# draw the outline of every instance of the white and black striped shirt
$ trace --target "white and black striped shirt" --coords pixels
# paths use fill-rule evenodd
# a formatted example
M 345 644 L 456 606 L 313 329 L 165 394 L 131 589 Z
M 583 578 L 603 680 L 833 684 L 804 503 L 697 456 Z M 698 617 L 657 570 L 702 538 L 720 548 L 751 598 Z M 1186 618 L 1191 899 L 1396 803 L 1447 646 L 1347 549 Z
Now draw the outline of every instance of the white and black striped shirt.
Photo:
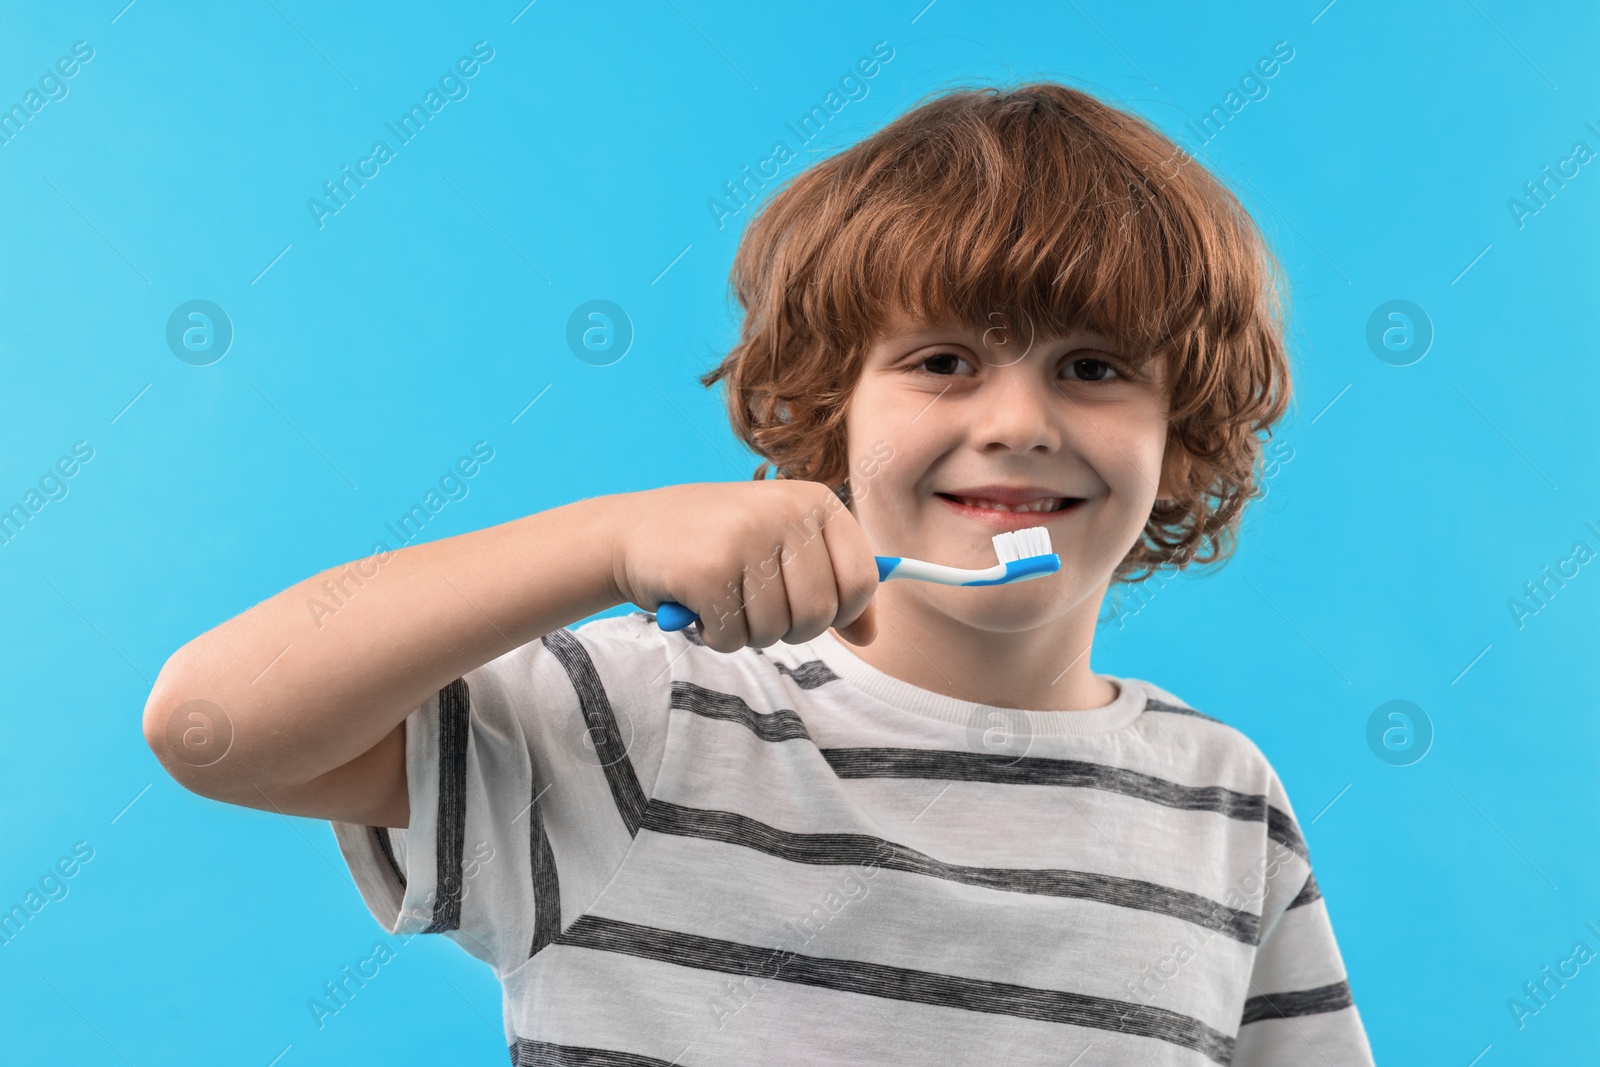
M 969 703 L 916 687 L 873 668 L 829 632 L 808 643 L 720 653 L 638 611 L 555 631 L 468 673 L 407 717 L 410 824 L 403 831 L 334 822 L 337 840 L 368 907 L 389 933 L 443 933 L 492 966 L 501 981 L 509 1058 L 516 1065 L 921 1064 L 1351 1066 L 1373 1061 L 1304 843 L 1279 776 L 1248 737 L 1145 681 L 1108 676 L 1120 693 L 1109 706 L 1080 712 L 1033 712 Z

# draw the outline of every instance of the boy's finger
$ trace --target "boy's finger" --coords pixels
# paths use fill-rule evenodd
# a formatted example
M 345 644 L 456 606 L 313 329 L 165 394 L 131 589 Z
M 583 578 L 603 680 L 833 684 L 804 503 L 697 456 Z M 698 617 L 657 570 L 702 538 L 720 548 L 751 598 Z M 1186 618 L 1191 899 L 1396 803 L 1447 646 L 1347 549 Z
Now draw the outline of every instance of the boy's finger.
M 811 639 L 824 630 L 836 619 L 838 606 L 836 583 L 830 555 L 821 533 L 808 535 L 803 532 L 784 543 L 781 559 L 781 579 L 788 598 L 791 627 L 781 640 L 787 643 L 800 643 Z
M 877 566 L 866 536 L 847 511 L 830 518 L 823 528 L 823 540 L 826 545 L 835 577 L 838 606 L 837 618 L 849 618 L 854 624 L 865 614 L 880 583 Z M 873 633 L 875 628 L 864 632 Z
M 782 569 L 775 555 L 747 570 L 743 581 L 745 610 L 746 644 L 758 648 L 768 647 L 781 639 L 792 627 L 789 598 Z

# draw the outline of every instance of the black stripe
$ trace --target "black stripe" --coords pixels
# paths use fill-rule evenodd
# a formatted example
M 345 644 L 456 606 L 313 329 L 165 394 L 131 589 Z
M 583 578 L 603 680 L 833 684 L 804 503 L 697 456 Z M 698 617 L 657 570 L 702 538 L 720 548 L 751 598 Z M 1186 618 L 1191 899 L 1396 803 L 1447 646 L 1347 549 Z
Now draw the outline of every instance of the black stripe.
M 369 827 L 378 848 L 402 889 L 406 887 L 407 883 L 405 875 L 394 854 L 390 834 L 390 828 L 384 827 Z
M 1187 786 L 1141 772 L 1084 761 L 932 749 L 839 748 L 819 750 L 840 778 L 922 778 L 1095 788 L 1122 794 L 1184 810 L 1209 811 L 1240 820 L 1265 822 L 1268 837 L 1307 859 L 1306 847 L 1293 818 L 1268 803 L 1264 795 L 1242 793 L 1218 786 Z M 802 720 L 791 710 L 757 713 L 740 697 L 685 682 L 673 682 L 671 707 L 743 725 L 765 741 L 809 738 Z
M 508 1046 L 513 1067 L 682 1067 L 681 1061 L 668 1061 L 646 1056 L 618 1051 L 557 1044 L 517 1037 L 515 1045 Z
M 763 740 L 776 742 L 797 739 L 810 739 L 804 723 L 794 711 L 781 709 L 766 713 L 757 713 L 742 697 L 705 688 L 692 682 L 673 681 L 671 696 L 671 708 L 689 711 L 707 718 L 736 722 L 746 727 Z
M 1338 1011 L 1352 1006 L 1353 1002 L 1346 980 L 1306 990 L 1268 994 L 1249 998 L 1245 1003 L 1240 1026 L 1270 1019 L 1284 1018 Z
M 876 963 L 818 957 L 661 929 L 585 914 L 557 939 L 557 944 L 599 951 L 615 952 L 685 967 L 751 977 L 764 977 L 842 992 L 1131 1034 L 1198 1050 L 1218 1064 L 1231 1063 L 1235 1040 L 1190 1017 L 1166 1009 L 1114 999 L 948 975 Z
M 781 662 L 773 661 L 773 665 L 780 672 L 788 676 L 802 689 L 807 690 L 814 689 L 829 682 L 840 679 L 821 659 L 802 662 L 791 668 Z
M 530 958 L 554 940 L 560 932 L 561 916 L 558 876 L 554 857 L 544 824 L 543 815 L 538 802 L 538 789 L 536 781 L 533 786 L 534 796 L 529 809 L 531 872 L 535 904 L 535 930 L 529 953 Z
M 1174 704 L 1151 697 L 1146 701 L 1145 710 L 1172 713 L 1196 718 L 1226 726 L 1219 720 L 1190 707 Z
M 1313 872 L 1308 872 L 1306 880 L 1298 895 L 1291 901 L 1286 910 L 1305 905 L 1321 898 L 1320 889 L 1315 880 Z
M 563 666 L 579 699 L 581 716 L 588 728 L 620 816 L 630 836 L 636 835 L 646 803 L 646 798 L 628 756 L 614 713 L 594 663 L 579 638 L 565 627 L 542 636 L 541 641 Z
M 423 933 L 437 933 L 460 928 L 461 904 L 463 893 L 463 859 L 467 797 L 466 783 L 470 706 L 469 689 L 464 679 L 458 678 L 439 692 L 439 787 L 436 844 L 436 891 L 432 921 Z
M 1307 847 L 1294 820 L 1289 814 L 1267 804 L 1263 801 L 1267 809 L 1267 829 L 1269 838 L 1290 849 L 1304 859 L 1309 860 Z
M 841 779 L 890 778 L 920 778 L 1028 785 L 1049 785 L 1106 790 L 1182 810 L 1214 812 L 1237 820 L 1265 822 L 1269 837 L 1305 857 L 1305 846 L 1291 817 L 1268 804 L 1264 795 L 1242 793 L 1219 786 L 1189 786 L 1129 769 L 1112 767 L 1086 761 L 945 750 L 888 748 L 839 748 L 819 750 Z
M 1140 880 L 1066 869 L 996 868 L 952 864 L 881 838 L 857 833 L 801 833 L 785 831 L 736 813 L 685 807 L 655 799 L 647 809 L 643 828 L 662 833 L 721 842 L 758 851 L 790 862 L 842 866 L 871 863 L 903 872 L 1001 891 L 1084 900 L 1171 916 L 1224 934 L 1249 946 L 1259 942 L 1259 917 L 1247 911 L 1235 910 L 1201 895 Z

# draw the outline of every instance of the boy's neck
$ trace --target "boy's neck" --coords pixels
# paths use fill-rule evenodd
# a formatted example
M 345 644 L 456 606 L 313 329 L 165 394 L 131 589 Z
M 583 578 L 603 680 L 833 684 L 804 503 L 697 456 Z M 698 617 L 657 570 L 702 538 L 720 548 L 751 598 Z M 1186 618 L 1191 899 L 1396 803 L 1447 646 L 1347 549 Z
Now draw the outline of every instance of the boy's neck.
M 943 695 L 994 706 L 1067 712 L 1103 707 L 1118 698 L 1117 686 L 1094 674 L 1090 664 L 1090 652 L 1101 596 L 1091 596 L 1061 617 L 1035 630 L 1007 633 L 978 629 L 912 602 L 889 583 L 880 587 L 874 603 L 877 616 L 876 637 L 870 645 L 858 646 L 838 638 L 855 656 L 894 678 Z

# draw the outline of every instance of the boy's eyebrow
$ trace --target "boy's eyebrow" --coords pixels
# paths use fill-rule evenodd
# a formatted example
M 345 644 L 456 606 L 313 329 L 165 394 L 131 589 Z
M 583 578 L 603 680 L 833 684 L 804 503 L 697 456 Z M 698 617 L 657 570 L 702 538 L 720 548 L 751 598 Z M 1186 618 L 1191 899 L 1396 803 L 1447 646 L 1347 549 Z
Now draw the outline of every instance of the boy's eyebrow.
M 899 331 L 888 330 L 876 340 L 875 344 L 906 351 L 927 345 L 956 340 L 971 347 L 976 340 L 981 348 L 985 332 L 962 326 L 928 326 Z M 1065 335 L 1036 338 L 1035 343 L 1051 344 L 1064 341 L 1100 347 L 1108 351 L 1119 351 L 1115 341 L 1106 335 L 1089 329 L 1079 329 Z

